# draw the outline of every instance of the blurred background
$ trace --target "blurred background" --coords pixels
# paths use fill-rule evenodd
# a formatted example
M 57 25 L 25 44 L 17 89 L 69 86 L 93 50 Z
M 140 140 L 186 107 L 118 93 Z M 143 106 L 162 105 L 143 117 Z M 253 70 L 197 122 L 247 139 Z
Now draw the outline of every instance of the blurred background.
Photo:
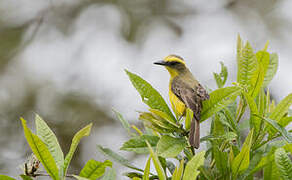
M 229 70 L 229 86 L 236 78 L 236 39 L 238 32 L 244 40 L 249 40 L 254 48 L 262 49 L 266 41 L 270 40 L 269 51 L 279 53 L 279 70 L 269 87 L 274 98 L 278 101 L 292 92 L 292 34 L 292 0 L 199 0 L 191 1 L 183 0 L 177 1 L 169 0 L 43 0 L 0 0 L 0 173 L 16 177 L 22 171 L 19 167 L 31 152 L 24 138 L 19 116 L 25 117 L 30 127 L 34 128 L 34 112 L 40 114 L 56 134 L 65 153 L 67 153 L 73 136 L 79 129 L 93 121 L 94 127 L 90 136 L 83 139 L 74 157 L 69 172 L 77 174 L 88 159 L 102 160 L 106 158 L 97 151 L 96 144 L 109 147 L 127 157 L 141 167 L 145 165 L 145 157 L 119 151 L 122 144 L 128 137 L 126 133 L 112 112 L 113 108 L 123 114 L 126 119 L 137 125 L 137 110 L 142 111 L 147 109 L 125 74 L 124 69 L 139 74 L 161 92 L 164 98 L 168 98 L 168 73 L 163 68 L 154 66 L 153 62 L 171 54 L 177 54 L 183 57 L 194 74 L 204 85 L 211 89 L 216 88 L 212 72 L 221 70 L 219 61 L 223 61 Z M 118 179 L 128 179 L 121 175 L 126 169 L 116 164 Z M 203 122 L 203 135 L 208 134 L 208 122 Z

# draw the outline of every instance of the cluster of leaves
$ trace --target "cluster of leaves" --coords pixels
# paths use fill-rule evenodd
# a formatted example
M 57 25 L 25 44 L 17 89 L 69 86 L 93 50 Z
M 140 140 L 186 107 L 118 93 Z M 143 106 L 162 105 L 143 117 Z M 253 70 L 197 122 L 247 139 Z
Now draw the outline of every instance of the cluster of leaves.
M 24 163 L 24 174 L 20 175 L 23 180 L 32 180 L 32 177 L 48 175 L 54 180 L 62 180 L 68 177 L 73 177 L 79 180 L 95 180 L 98 178 L 103 176 L 103 180 L 115 180 L 115 172 L 111 169 L 105 174 L 106 167 L 112 167 L 112 162 L 108 160 L 101 162 L 92 159 L 87 162 L 78 175 L 69 175 L 67 172 L 69 165 L 79 143 L 82 138 L 89 135 L 91 130 L 92 124 L 88 125 L 76 133 L 73 138 L 69 151 L 65 157 L 60 146 L 58 141 L 54 133 L 40 116 L 36 114 L 35 118 L 36 134 L 35 134 L 28 128 L 25 120 L 21 118 L 22 125 L 24 129 L 24 134 L 27 141 L 35 157 L 36 157 L 33 163 Z M 39 174 L 37 170 L 39 162 L 42 164 L 47 173 L 48 174 Z M 16 180 L 13 178 L 9 177 L 5 175 L 0 175 L 0 179 L 7 180 Z
M 121 156 L 107 148 L 98 146 L 99 150 L 117 162 L 135 171 L 126 173 L 125 175 L 136 180 L 158 179 L 163 180 L 169 179 L 174 180 L 193 180 L 197 179 L 208 180 L 226 180 L 262 178 L 266 180 L 273 179 L 292 179 L 292 163 L 287 154 L 292 154 L 292 139 L 291 132 L 284 129 L 292 120 L 289 108 L 292 103 L 292 93 L 277 104 L 271 99 L 269 90 L 266 88 L 276 73 L 278 64 L 278 54 L 267 52 L 268 42 L 263 49 L 255 53 L 248 41 L 245 45 L 238 36 L 237 51 L 237 81 L 231 86 L 225 87 L 228 74 L 227 68 L 221 62 L 221 72 L 214 75 L 218 88 L 210 93 L 210 99 L 203 102 L 203 107 L 201 115 L 201 122 L 211 119 L 210 134 L 201 138 L 201 142 L 206 142 L 207 150 L 195 153 L 187 140 L 190 123 L 193 113 L 190 109 L 187 109 L 186 117 L 181 119 L 174 115 L 163 98 L 151 85 L 136 74 L 126 71 L 133 85 L 141 96 L 143 102 L 149 106 L 149 112 L 140 112 L 139 118 L 144 124 L 143 130 L 129 124 L 120 113 L 115 112 L 130 136 L 129 140 L 122 145 L 121 150 L 134 152 L 138 154 L 150 154 L 144 169 L 137 167 Z M 157 174 L 150 173 L 150 163 L 151 159 Z

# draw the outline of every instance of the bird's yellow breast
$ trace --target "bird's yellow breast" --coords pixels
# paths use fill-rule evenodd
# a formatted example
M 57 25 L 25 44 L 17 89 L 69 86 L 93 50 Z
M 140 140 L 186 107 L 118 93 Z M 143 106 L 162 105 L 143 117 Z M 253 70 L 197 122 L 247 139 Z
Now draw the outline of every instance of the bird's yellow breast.
M 184 103 L 172 92 L 171 88 L 171 84 L 170 82 L 169 89 L 169 99 L 170 97 L 171 106 L 173 110 L 177 116 L 181 116 L 185 114 L 185 112 L 186 108 Z

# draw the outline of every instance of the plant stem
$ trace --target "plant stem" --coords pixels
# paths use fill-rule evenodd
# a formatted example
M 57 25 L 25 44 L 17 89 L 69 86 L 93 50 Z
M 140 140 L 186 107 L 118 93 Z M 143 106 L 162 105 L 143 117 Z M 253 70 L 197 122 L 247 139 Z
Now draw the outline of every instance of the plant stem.
M 191 150 L 193 155 L 195 155 L 195 152 L 193 147 L 191 145 Z
M 277 134 L 279 135 L 273 136 L 273 137 L 268 139 L 264 141 L 253 149 L 253 151 L 261 147 L 270 141 L 281 136 L 281 134 Z
M 240 112 L 239 116 L 238 114 L 237 121 L 236 121 L 238 124 L 243 115 L 245 111 L 246 106 L 245 102 L 242 107 L 241 105 Z
M 246 106 L 246 102 L 242 99 L 245 99 L 241 96 L 239 104 L 237 111 L 237 117 L 236 115 L 237 119 L 236 121 L 238 124 L 245 111 Z

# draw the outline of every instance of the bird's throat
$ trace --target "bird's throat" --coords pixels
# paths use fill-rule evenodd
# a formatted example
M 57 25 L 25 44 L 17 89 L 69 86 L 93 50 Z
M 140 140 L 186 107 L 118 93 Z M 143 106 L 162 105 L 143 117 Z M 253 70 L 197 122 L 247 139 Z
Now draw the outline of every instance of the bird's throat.
M 171 77 L 171 79 L 172 79 L 180 74 L 177 72 L 178 71 L 174 69 L 169 67 L 166 67 L 166 68 L 168 71 Z

